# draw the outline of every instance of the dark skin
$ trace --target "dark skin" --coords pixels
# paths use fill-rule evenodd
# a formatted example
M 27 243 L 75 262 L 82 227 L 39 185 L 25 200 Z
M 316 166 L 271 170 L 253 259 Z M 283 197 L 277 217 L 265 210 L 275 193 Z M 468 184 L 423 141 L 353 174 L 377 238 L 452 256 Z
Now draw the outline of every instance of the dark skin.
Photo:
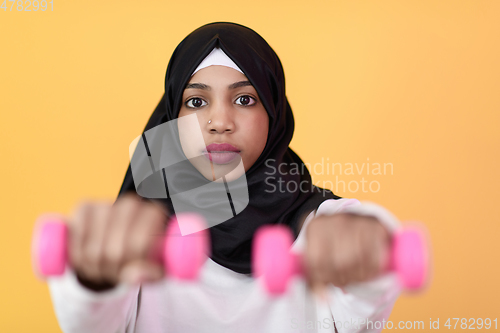
M 313 292 L 323 297 L 325 286 L 330 283 L 341 288 L 353 283 L 368 281 L 382 274 L 386 266 L 389 255 L 391 236 L 387 229 L 374 217 L 345 213 L 326 216 L 318 216 L 311 220 L 306 231 L 306 247 L 304 255 L 304 262 L 307 274 L 307 281 Z
M 69 223 L 69 261 L 80 282 L 89 289 L 96 291 L 103 291 L 111 289 L 119 283 L 137 284 L 158 281 L 164 277 L 163 265 L 153 254 L 158 245 L 159 235 L 163 234 L 167 223 L 166 210 L 160 204 L 143 200 L 135 194 L 125 194 L 114 203 L 83 201 L 77 206 Z M 303 255 L 307 282 L 313 292 L 321 296 L 325 286 L 330 283 L 339 287 L 344 287 L 351 283 L 367 281 L 381 274 L 388 256 L 390 244 L 390 234 L 376 218 L 342 213 L 329 216 L 318 216 L 310 221 L 306 231 L 306 247 Z
M 163 235 L 167 221 L 165 208 L 158 203 L 141 200 L 136 194 L 127 194 L 117 199 L 115 203 L 85 201 L 77 206 L 69 222 L 69 260 L 80 282 L 90 289 L 98 291 L 108 290 L 121 282 L 134 284 L 157 281 L 163 278 L 164 272 L 160 260 L 153 254 L 158 245 L 159 235 Z M 246 172 L 263 152 L 268 134 L 268 115 L 252 85 L 241 85 L 233 89 L 232 85 L 248 80 L 245 76 L 234 69 L 223 66 L 210 66 L 199 70 L 189 82 L 209 86 L 210 90 L 195 88 L 185 89 L 179 117 L 196 113 L 205 143 L 229 143 L 238 147 Z M 307 274 L 306 279 L 314 291 L 329 283 L 342 287 L 350 283 L 366 281 L 380 274 L 389 249 L 390 235 L 376 218 L 347 214 L 337 214 L 332 216 L 320 216 L 311 220 L 306 233 L 307 245 L 304 256 Z M 212 170 L 195 165 L 204 176 L 212 180 Z M 198 147 L 191 147 L 188 142 L 183 144 L 184 151 L 198 151 Z
M 154 253 L 159 243 L 159 235 L 163 235 L 167 221 L 167 210 L 158 203 L 143 200 L 135 194 L 125 194 L 112 205 L 105 202 L 94 202 L 86 201 L 81 203 L 77 206 L 69 223 L 69 261 L 80 282 L 89 289 L 96 291 L 102 291 L 110 289 L 120 282 L 132 284 L 151 281 L 156 281 L 162 279 L 164 274 L 161 262 Z

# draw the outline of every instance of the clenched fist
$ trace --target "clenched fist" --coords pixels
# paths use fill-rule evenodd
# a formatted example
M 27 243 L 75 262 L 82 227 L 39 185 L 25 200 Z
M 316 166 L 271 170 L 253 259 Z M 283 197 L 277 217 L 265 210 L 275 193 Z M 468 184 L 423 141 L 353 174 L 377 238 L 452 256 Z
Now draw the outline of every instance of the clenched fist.
M 310 221 L 306 233 L 305 263 L 308 283 L 314 292 L 319 293 L 323 291 L 326 284 L 331 283 L 336 286 L 343 287 L 351 283 L 367 281 L 374 278 L 382 273 L 388 262 L 390 252 L 391 236 L 388 231 L 376 218 L 348 213 L 341 213 L 329 216 L 319 216 Z
M 157 254 L 167 222 L 167 210 L 157 202 L 143 201 L 135 194 L 125 194 L 116 200 L 114 204 L 99 202 L 83 202 L 77 206 L 69 223 L 69 261 L 80 282 L 87 287 L 96 291 L 110 289 L 120 282 L 135 283 L 160 280 L 163 276 L 163 267 L 160 258 Z

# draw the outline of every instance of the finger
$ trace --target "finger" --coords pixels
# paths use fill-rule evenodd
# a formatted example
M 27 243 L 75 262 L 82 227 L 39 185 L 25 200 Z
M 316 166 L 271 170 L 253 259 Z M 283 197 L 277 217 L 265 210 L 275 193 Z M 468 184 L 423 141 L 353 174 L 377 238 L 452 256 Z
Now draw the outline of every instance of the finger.
M 370 272 L 370 260 L 371 246 L 373 235 L 369 235 L 366 231 L 366 224 L 362 223 L 356 223 L 354 232 L 355 246 L 354 252 L 355 260 L 356 264 L 353 272 L 352 279 L 353 282 L 360 282 L 366 280 Z
M 88 229 L 89 225 L 88 221 L 91 217 L 91 211 L 92 207 L 90 202 L 83 202 L 76 206 L 76 207 L 69 222 L 69 231 L 68 236 L 69 240 L 68 244 L 69 250 L 69 261 L 72 268 L 77 272 L 84 273 L 86 268 L 83 262 L 84 245 L 88 237 Z
M 102 269 L 103 275 L 108 281 L 118 281 L 121 267 L 124 265 L 126 259 L 127 233 L 134 219 L 135 220 L 140 208 L 140 201 L 137 197 L 130 195 L 125 195 L 124 197 L 120 198 L 113 204 L 108 231 L 106 237 L 103 253 L 103 257 L 104 257 Z
M 362 234 L 365 245 L 365 259 L 366 275 L 364 279 L 365 281 L 370 280 L 376 277 L 378 273 L 379 266 L 378 264 L 379 250 L 376 243 L 376 235 L 372 234 L 369 238 L 366 234 Z
M 137 215 L 136 219 L 129 229 L 127 236 L 127 247 L 125 252 L 127 260 L 144 259 L 151 260 L 153 256 L 152 250 L 156 250 L 155 244 L 158 239 L 158 236 L 163 236 L 164 232 L 163 231 L 166 224 L 166 218 L 162 210 L 150 203 L 145 203 L 141 208 Z
M 330 249 L 329 240 L 324 238 L 325 232 L 323 233 L 324 225 L 320 219 L 316 221 L 311 221 L 308 230 L 308 238 L 306 244 L 305 259 L 307 278 L 311 286 L 320 283 L 326 283 L 329 279 L 328 271 L 330 268 Z
M 338 273 L 336 269 L 335 258 L 335 248 L 334 244 L 338 241 L 334 233 L 331 239 L 328 238 L 324 240 L 323 250 L 321 254 L 323 259 L 319 261 L 321 266 L 317 269 L 321 270 L 318 273 L 320 281 L 326 284 L 335 282 L 335 276 L 339 277 Z M 333 234 L 325 231 L 324 235 L 331 235 Z
M 100 267 L 102 259 L 102 251 L 105 232 L 108 223 L 109 215 L 109 203 L 100 202 L 92 205 L 86 227 L 85 240 L 84 244 L 82 246 L 82 265 L 85 265 L 85 277 L 94 282 L 102 282 L 103 279 Z
M 377 270 L 376 275 L 380 275 L 386 270 L 388 263 L 390 254 L 391 240 L 391 236 L 386 228 L 382 224 L 378 223 L 379 236 L 376 239 L 375 243 L 378 250 L 378 257 L 376 261 L 377 265 Z
M 381 274 L 383 268 L 382 263 L 384 259 L 383 247 L 384 247 L 383 233 L 382 226 L 380 226 L 378 222 L 374 222 L 366 231 L 363 235 L 365 244 L 367 244 L 366 249 L 366 254 L 368 271 L 365 280 L 369 280 L 374 278 Z
M 355 243 L 350 226 L 345 222 L 349 221 L 342 221 L 336 226 L 335 237 L 335 242 L 332 243 L 331 261 L 330 265 L 332 268 L 332 274 L 331 283 L 339 287 L 343 287 L 349 283 L 352 268 L 353 254 L 353 250 L 355 247 Z
M 331 264 L 332 270 L 331 278 L 330 279 L 330 283 L 338 287 L 342 287 L 346 286 L 349 282 L 348 270 L 347 265 L 343 263 L 344 259 L 338 260 L 340 259 L 333 259 Z
M 326 296 L 326 283 L 322 281 L 325 279 L 322 277 L 320 272 L 318 272 L 318 264 L 313 263 L 315 259 L 309 258 L 306 265 L 307 269 L 305 270 L 306 276 L 306 283 L 308 290 L 320 300 L 325 302 Z

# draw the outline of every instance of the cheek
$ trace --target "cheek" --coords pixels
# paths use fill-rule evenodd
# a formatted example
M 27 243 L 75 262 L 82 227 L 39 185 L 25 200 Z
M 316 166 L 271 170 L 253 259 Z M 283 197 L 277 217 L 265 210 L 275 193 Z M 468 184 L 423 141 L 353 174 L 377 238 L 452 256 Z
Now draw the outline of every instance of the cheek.
M 195 158 L 198 156 L 205 146 L 205 141 L 202 132 L 200 131 L 200 127 L 198 117 L 194 114 L 185 114 L 181 115 L 181 112 L 177 120 L 177 125 L 179 136 L 180 141 L 182 149 L 187 158 Z
M 248 144 L 248 149 L 252 150 L 252 155 L 256 160 L 260 156 L 266 144 L 268 135 L 269 120 L 266 112 L 265 114 L 260 113 L 253 116 L 245 122 L 244 128 Z

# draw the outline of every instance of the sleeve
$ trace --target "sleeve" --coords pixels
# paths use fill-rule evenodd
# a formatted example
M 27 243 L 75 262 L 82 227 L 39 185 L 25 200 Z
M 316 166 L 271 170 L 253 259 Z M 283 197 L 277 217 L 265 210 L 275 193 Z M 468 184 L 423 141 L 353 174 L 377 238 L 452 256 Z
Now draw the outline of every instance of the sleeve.
M 89 289 L 80 284 L 74 272 L 69 267 L 62 276 L 48 278 L 48 284 L 56 316 L 58 320 L 61 330 L 65 333 L 130 333 L 134 331 L 137 308 L 137 303 L 140 286 L 130 286 L 121 284 L 110 290 L 102 292 L 96 292 Z
M 375 279 L 367 282 L 352 284 L 342 289 L 330 284 L 327 291 L 329 300 L 328 305 L 338 333 L 369 332 L 381 332 L 401 291 L 401 287 L 396 274 L 392 272 L 387 272 Z M 292 252 L 301 253 L 306 246 L 305 231 L 311 220 L 316 216 L 348 212 L 360 215 L 372 216 L 376 218 L 388 229 L 391 234 L 401 225 L 395 216 L 383 207 L 368 201 L 361 202 L 355 199 L 330 199 L 325 201 L 313 212 L 307 217 L 297 238 L 292 247 Z

